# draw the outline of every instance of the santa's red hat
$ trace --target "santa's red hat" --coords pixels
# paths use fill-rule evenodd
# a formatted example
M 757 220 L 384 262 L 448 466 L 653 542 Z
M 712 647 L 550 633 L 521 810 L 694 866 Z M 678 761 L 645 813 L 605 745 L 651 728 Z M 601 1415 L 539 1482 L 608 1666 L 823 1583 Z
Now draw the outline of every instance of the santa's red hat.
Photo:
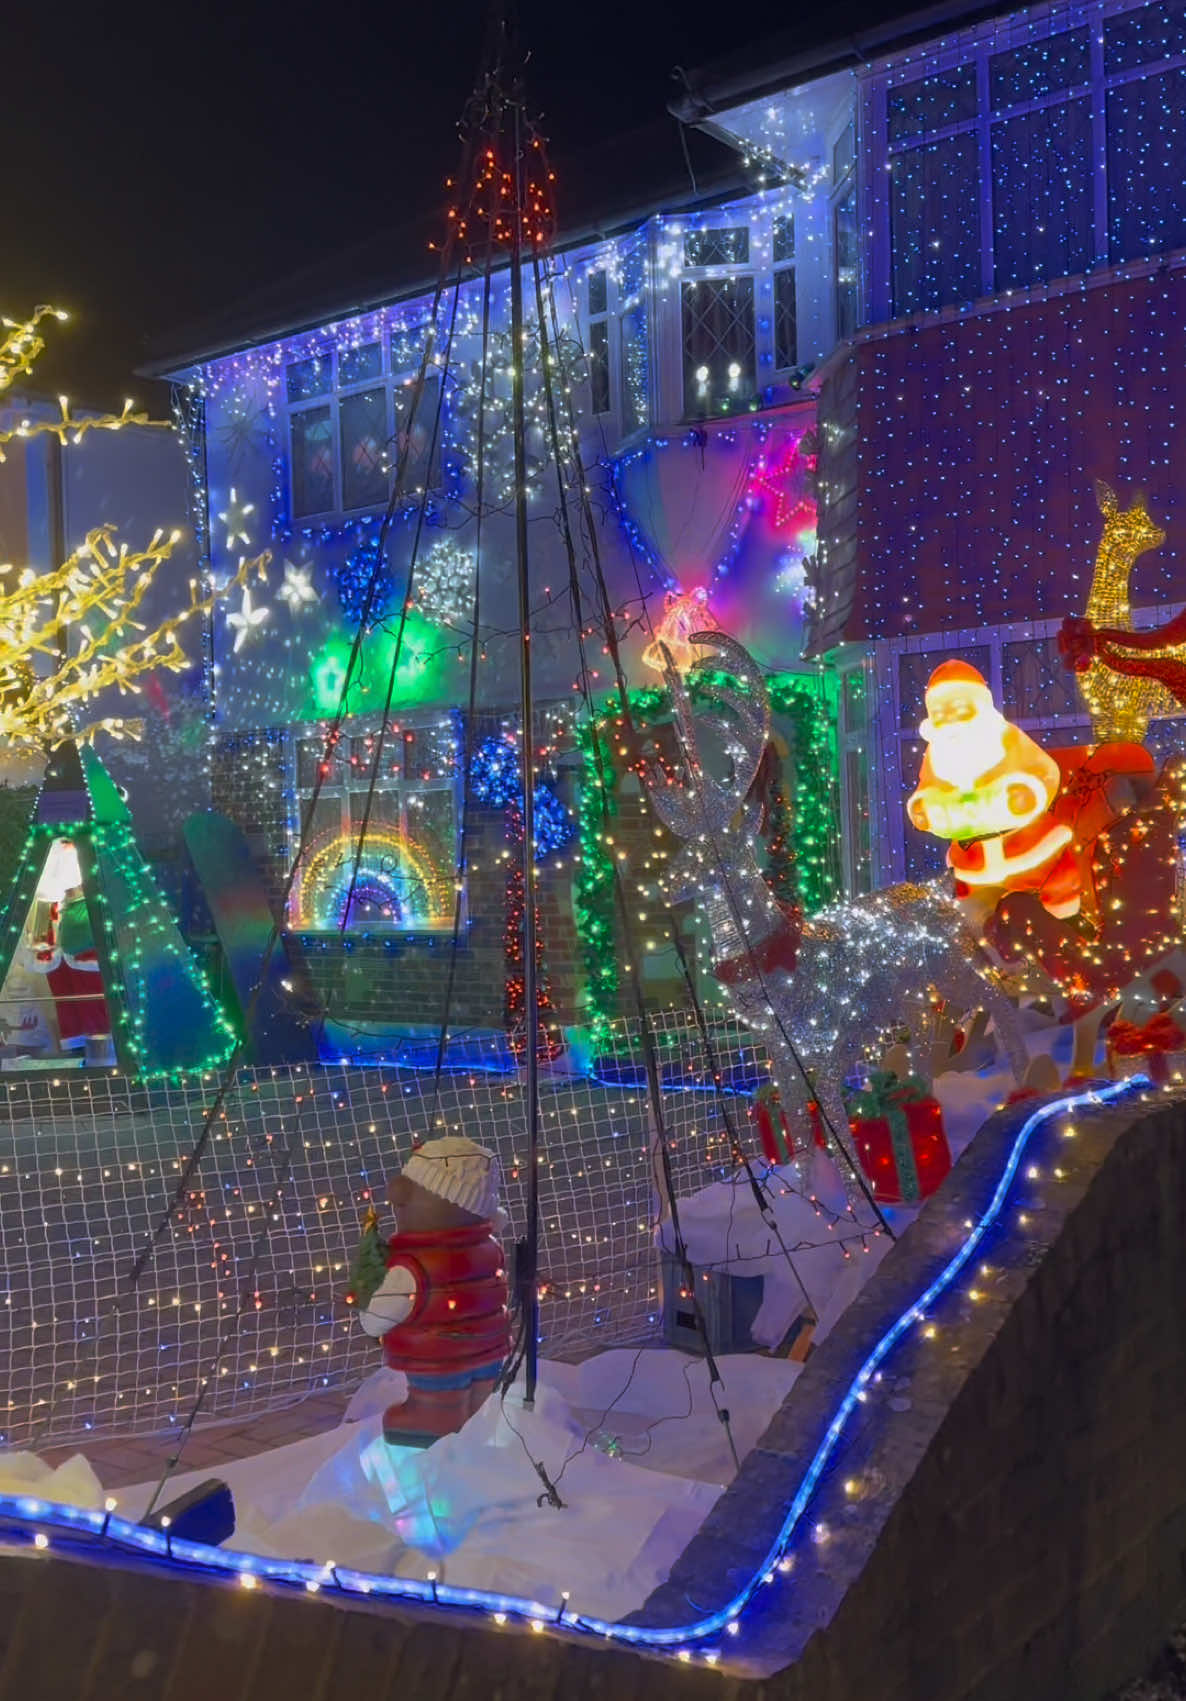
M 932 672 L 926 688 L 925 697 L 929 706 L 932 696 L 941 698 L 953 689 L 957 689 L 963 694 L 980 697 L 987 703 L 992 703 L 991 692 L 983 675 L 974 666 L 960 659 L 954 659 L 942 663 Z

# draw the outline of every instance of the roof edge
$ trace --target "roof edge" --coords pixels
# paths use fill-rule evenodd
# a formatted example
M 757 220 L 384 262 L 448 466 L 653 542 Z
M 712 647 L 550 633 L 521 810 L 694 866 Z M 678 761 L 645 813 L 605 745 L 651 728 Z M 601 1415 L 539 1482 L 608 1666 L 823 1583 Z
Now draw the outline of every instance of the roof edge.
M 706 119 L 734 107 L 823 76 L 864 64 L 875 58 L 946 33 L 953 24 L 964 29 L 999 13 L 1018 9 L 1016 0 L 942 0 L 937 4 L 882 24 L 834 38 L 818 46 L 771 61 L 755 55 L 746 69 L 718 72 L 709 66 L 685 74 L 686 93 L 668 103 L 668 110 L 682 123 L 707 128 Z
M 146 378 L 179 380 L 195 366 L 318 328 L 331 323 L 399 304 L 433 292 L 440 273 L 431 273 L 410 284 L 398 286 L 300 316 L 261 321 L 260 327 L 212 344 L 202 343 L 190 350 L 137 365 L 135 374 Z M 619 236 L 666 212 L 681 212 L 692 206 L 709 208 L 739 193 L 754 193 L 754 187 L 740 168 L 732 165 L 726 173 L 714 174 L 710 187 L 666 198 L 659 204 L 649 200 L 626 212 L 588 221 L 563 234 L 550 251 L 561 254 L 589 243 Z M 723 133 L 718 139 L 731 148 L 731 139 Z

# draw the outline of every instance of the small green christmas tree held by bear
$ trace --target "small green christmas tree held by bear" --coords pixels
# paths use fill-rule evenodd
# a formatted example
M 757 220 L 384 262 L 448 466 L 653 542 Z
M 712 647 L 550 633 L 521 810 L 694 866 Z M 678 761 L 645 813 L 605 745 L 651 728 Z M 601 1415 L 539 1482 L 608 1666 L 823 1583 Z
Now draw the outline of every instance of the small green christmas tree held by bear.
M 373 1205 L 368 1207 L 363 1223 L 361 1239 L 351 1268 L 349 1300 L 362 1311 L 367 1308 L 372 1297 L 383 1281 L 387 1268 L 388 1243 L 380 1233 L 377 1213 Z
M 462 1136 L 445 1136 L 416 1146 L 401 1172 L 388 1183 L 387 1199 L 397 1213 L 397 1231 L 384 1247 L 373 1210 L 368 1213 L 352 1275 L 363 1331 L 382 1340 L 386 1364 L 407 1377 L 407 1399 L 388 1408 L 383 1418 L 383 1438 L 391 1445 L 422 1447 L 461 1429 L 493 1390 L 509 1350 L 508 1290 L 501 1248 L 497 1239 L 499 1168 L 495 1154 Z

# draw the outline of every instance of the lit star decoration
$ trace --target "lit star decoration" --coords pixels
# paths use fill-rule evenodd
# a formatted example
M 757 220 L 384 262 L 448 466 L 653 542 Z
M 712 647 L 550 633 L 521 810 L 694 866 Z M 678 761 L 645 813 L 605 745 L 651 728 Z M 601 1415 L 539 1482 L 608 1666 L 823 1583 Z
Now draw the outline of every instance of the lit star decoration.
M 247 518 L 255 512 L 255 504 L 242 502 L 239 498 L 236 489 L 232 486 L 229 493 L 228 507 L 219 513 L 219 518 L 227 528 L 226 546 L 229 550 L 239 542 L 247 545 L 250 540 L 250 532 L 246 524 Z
M 238 611 L 228 613 L 226 618 L 227 624 L 236 633 L 233 647 L 234 653 L 238 653 L 248 639 L 270 617 L 268 607 L 253 607 L 250 588 L 244 584 L 242 592 L 242 601 Z
M 295 617 L 319 601 L 311 580 L 311 570 L 296 565 L 285 559 L 283 580 L 277 594 L 287 605 L 291 614 Z

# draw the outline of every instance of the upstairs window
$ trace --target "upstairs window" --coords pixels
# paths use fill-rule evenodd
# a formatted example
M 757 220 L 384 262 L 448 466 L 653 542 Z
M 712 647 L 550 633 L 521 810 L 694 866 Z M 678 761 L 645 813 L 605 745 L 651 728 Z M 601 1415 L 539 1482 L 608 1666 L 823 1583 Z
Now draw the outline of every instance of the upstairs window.
M 588 355 L 590 394 L 590 411 L 595 416 L 608 414 L 611 408 L 609 300 L 609 282 L 607 270 L 602 266 L 590 272 L 587 281 Z
M 440 428 L 433 434 L 441 397 L 440 376 L 430 370 L 413 420 L 407 417 L 411 392 L 419 369 L 425 329 L 423 325 L 393 331 L 386 348 L 378 338 L 357 345 L 319 351 L 288 364 L 284 378 L 288 413 L 292 518 L 384 509 L 389 499 L 402 445 L 408 442 L 408 460 L 402 490 L 408 502 L 415 502 L 423 488 L 434 489 L 439 481 Z
M 634 239 L 626 243 L 621 252 L 618 282 L 619 390 L 622 435 L 626 437 L 643 428 L 650 419 L 650 341 L 647 308 L 647 269 L 648 249 L 646 232 L 640 232 Z
M 757 391 L 757 361 L 753 272 L 731 270 L 728 276 L 712 276 L 712 269 L 750 265 L 750 238 L 747 226 L 687 230 L 684 237 L 684 275 L 681 285 L 681 315 L 684 413 L 691 418 L 731 412 L 750 403 Z M 698 267 L 708 275 L 693 275 Z
M 795 251 L 795 231 L 793 214 L 788 213 L 775 219 L 772 232 L 773 294 L 774 318 L 774 364 L 777 371 L 794 367 L 798 362 Z
M 1186 0 L 1154 0 L 1121 9 L 1095 0 L 1072 28 L 1049 27 L 1066 21 L 1064 12 L 1033 20 L 1021 13 L 967 44 L 960 62 L 954 49 L 925 74 L 898 72 L 870 84 L 866 115 L 883 114 L 889 192 L 877 184 L 882 272 L 875 286 L 880 313 L 892 317 L 970 302 L 978 297 L 1186 248 Z M 884 90 L 884 107 L 876 106 L 878 85 Z

